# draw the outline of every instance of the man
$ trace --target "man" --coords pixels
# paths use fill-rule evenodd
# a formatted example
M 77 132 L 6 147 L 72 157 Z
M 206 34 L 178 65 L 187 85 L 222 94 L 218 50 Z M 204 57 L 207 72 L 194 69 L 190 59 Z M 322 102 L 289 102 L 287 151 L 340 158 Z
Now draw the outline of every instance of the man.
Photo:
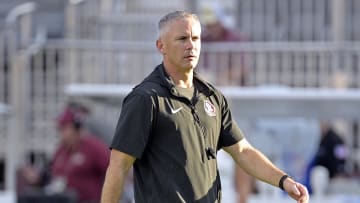
M 60 193 L 64 193 L 68 195 L 67 199 L 71 200 L 76 199 L 76 203 L 97 203 L 100 201 L 102 185 L 105 175 L 109 160 L 109 151 L 105 144 L 93 136 L 84 132 L 82 119 L 79 113 L 68 105 L 60 115 L 56 118 L 56 125 L 60 135 L 59 140 L 60 141 L 49 166 L 42 169 L 38 168 L 32 164 L 21 167 L 19 173 L 22 186 L 19 197 L 19 202 L 26 201 L 27 197 L 39 198 L 33 201 L 41 202 L 42 199 L 51 197 L 38 196 L 39 189 L 43 189 L 47 193 L 53 194 Z
M 82 121 L 80 117 L 74 110 L 67 108 L 57 119 L 57 126 L 61 135 L 61 143 L 55 153 L 51 166 L 52 184 L 59 184 L 58 181 L 64 181 L 64 185 L 66 185 L 67 189 L 75 191 L 79 201 L 78 202 L 94 203 L 99 201 L 101 194 L 101 186 L 105 177 L 106 167 L 109 161 L 109 154 L 105 144 L 92 135 L 83 133 L 82 125 Z
M 321 182 L 323 186 L 327 186 L 326 182 L 330 179 L 334 179 L 339 178 L 346 176 L 345 165 L 346 160 L 348 156 L 348 150 L 341 135 L 335 130 L 334 126 L 327 122 L 321 121 L 320 124 L 320 134 L 321 132 L 320 141 L 317 150 L 312 159 L 308 165 L 305 176 L 305 183 L 308 188 L 310 193 L 313 193 L 312 183 L 313 185 L 312 178 L 314 173 L 317 174 L 319 173 L 323 175 L 326 174 L 328 177 Z M 316 167 L 321 166 L 323 167 Z M 320 191 L 314 191 L 319 192 Z
M 226 100 L 221 93 L 210 84 L 198 77 L 194 71 L 199 59 L 201 44 L 201 26 L 197 16 L 186 12 L 178 11 L 165 15 L 159 22 L 159 37 L 155 44 L 163 57 L 163 62 L 141 83 L 124 99 L 122 110 L 111 147 L 111 154 L 101 198 L 102 203 L 117 203 L 122 194 L 125 178 L 129 170 L 133 165 L 134 171 L 135 203 L 165 203 L 188 202 L 208 203 L 221 202 L 221 188 L 216 159 L 217 151 L 223 149 L 230 154 L 237 164 L 250 174 L 273 185 L 282 187 L 289 195 L 300 203 L 308 203 L 307 189 L 301 184 L 296 182 L 276 167 L 263 155 L 246 141 L 237 125 L 233 120 Z
M 333 126 L 325 122 L 321 122 L 320 125 L 321 133 L 321 137 L 318 149 L 315 155 L 314 162 L 314 166 L 319 165 L 323 166 L 327 168 L 329 172 L 329 178 L 335 178 L 336 176 L 340 176 L 345 174 L 345 164 L 348 152 L 347 148 L 341 136 L 336 131 Z

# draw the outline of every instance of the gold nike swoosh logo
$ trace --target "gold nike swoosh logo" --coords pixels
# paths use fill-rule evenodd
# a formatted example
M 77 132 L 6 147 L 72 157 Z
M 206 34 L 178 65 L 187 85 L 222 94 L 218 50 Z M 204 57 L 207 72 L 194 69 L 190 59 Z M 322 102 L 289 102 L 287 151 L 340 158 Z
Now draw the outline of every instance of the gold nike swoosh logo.
M 168 100 L 166 100 L 166 102 L 171 111 L 172 114 L 174 114 L 178 112 L 184 108 L 182 107 L 180 107 L 176 109 L 173 109 Z

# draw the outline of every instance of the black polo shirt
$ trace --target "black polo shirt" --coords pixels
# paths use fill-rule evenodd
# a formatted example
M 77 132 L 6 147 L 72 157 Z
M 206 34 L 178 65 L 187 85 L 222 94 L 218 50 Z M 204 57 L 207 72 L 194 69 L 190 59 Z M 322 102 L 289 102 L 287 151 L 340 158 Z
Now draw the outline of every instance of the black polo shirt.
M 243 138 L 241 131 L 233 119 L 227 102 L 223 95 L 211 85 L 194 74 L 195 96 L 191 101 L 178 93 L 174 84 L 166 73 L 161 63 L 154 71 L 129 93 L 123 102 L 121 113 L 111 147 L 137 158 L 134 164 L 135 196 L 136 203 L 177 203 L 188 202 L 209 203 L 220 202 L 221 191 L 220 180 L 217 167 L 216 156 L 218 150 L 225 146 L 233 145 Z

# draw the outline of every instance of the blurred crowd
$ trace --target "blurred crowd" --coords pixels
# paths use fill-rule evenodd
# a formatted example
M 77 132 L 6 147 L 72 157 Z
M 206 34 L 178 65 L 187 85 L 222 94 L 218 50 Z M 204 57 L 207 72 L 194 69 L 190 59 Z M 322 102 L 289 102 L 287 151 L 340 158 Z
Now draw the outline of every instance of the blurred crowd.
M 17 191 L 19 198 L 19 202 L 27 202 L 31 199 L 36 199 L 35 202 L 51 202 L 55 201 L 81 203 L 96 203 L 100 201 L 101 191 L 105 174 L 108 164 L 110 151 L 108 147 L 111 137 L 98 132 L 102 130 L 97 123 L 91 116 L 90 109 L 79 103 L 69 102 L 59 114 L 55 121 L 59 137 L 59 142 L 56 150 L 50 160 L 44 160 L 45 164 L 40 167 L 34 162 L 35 153 L 30 152 L 28 161 L 19 168 Z M 124 195 L 124 202 L 131 202 L 131 197 Z M 129 185 L 131 182 L 129 176 Z

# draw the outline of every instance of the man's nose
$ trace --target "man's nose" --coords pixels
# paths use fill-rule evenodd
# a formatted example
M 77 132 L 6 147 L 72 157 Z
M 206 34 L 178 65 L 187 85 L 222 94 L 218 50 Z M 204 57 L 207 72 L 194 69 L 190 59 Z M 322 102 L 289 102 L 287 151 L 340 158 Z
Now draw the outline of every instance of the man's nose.
M 195 46 L 195 41 L 191 39 L 190 38 L 187 42 L 186 47 L 186 49 L 193 49 Z

